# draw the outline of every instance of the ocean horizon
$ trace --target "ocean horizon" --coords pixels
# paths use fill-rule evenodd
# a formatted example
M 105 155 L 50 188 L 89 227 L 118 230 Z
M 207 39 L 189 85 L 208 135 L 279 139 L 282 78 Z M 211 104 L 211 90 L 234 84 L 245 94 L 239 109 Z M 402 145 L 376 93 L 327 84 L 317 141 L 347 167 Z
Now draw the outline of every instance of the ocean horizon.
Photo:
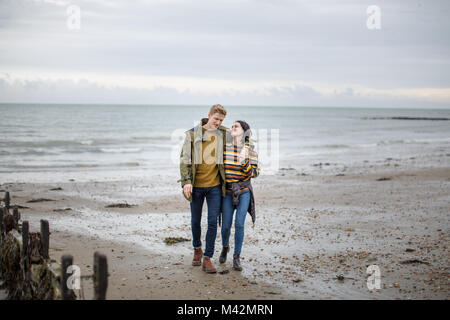
M 0 123 L 0 155 L 2 160 L 0 166 L 0 176 L 2 181 L 45 181 L 73 179 L 82 180 L 97 179 L 102 180 L 152 176 L 162 174 L 174 177 L 178 175 L 178 156 L 185 131 L 195 126 L 201 118 L 207 117 L 210 106 L 174 105 L 78 104 L 16 104 L 0 103 L 1 118 Z M 250 124 L 257 149 L 266 144 L 267 149 L 261 151 L 261 174 L 273 174 L 275 161 L 276 169 L 292 168 L 302 171 L 311 171 L 316 163 L 332 163 L 336 165 L 349 166 L 370 161 L 381 161 L 387 158 L 418 158 L 450 151 L 450 109 L 323 107 L 265 106 L 226 106 L 228 113 L 222 125 L 230 128 L 234 120 L 245 120 Z
M 435 106 L 431 107 L 425 106 L 410 106 L 406 107 L 398 106 L 379 106 L 375 107 L 371 106 L 350 106 L 340 105 L 336 106 L 330 105 L 329 106 L 323 105 L 318 106 L 316 105 L 275 105 L 231 104 L 222 104 L 226 107 L 231 107 L 270 108 L 274 107 L 283 108 L 316 108 L 349 109 L 385 109 L 408 110 L 421 110 L 425 111 L 442 110 L 450 110 L 450 106 Z M 179 104 L 169 103 L 165 104 L 157 103 L 159 104 L 145 103 L 132 103 L 134 104 L 126 103 L 70 103 L 48 102 L 0 102 L 0 106 L 4 105 L 7 106 L 21 105 L 26 106 L 42 106 L 47 105 L 70 106 L 139 106 L 152 107 L 156 106 L 169 107 L 204 107 L 209 108 L 213 104 Z

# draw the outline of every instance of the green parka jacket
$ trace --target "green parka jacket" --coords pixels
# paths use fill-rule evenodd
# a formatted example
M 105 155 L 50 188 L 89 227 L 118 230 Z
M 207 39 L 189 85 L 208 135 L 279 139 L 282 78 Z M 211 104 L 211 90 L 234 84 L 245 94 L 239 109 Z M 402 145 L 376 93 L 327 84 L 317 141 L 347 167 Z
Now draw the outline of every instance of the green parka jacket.
M 177 181 L 182 183 L 181 184 L 182 189 L 186 183 L 194 185 L 197 165 L 202 162 L 202 149 L 203 135 L 202 126 L 208 122 L 208 118 L 202 118 L 199 125 L 187 131 L 186 130 L 186 135 L 180 155 L 180 171 L 181 179 Z M 218 167 L 222 190 L 222 196 L 225 197 L 226 193 L 225 170 L 224 168 L 223 153 L 227 137 L 230 133 L 229 129 L 223 126 L 220 126 L 217 133 L 219 137 L 217 147 L 215 154 L 216 158 L 216 163 Z M 182 191 L 184 197 L 190 202 L 192 202 L 192 194 L 188 199 Z

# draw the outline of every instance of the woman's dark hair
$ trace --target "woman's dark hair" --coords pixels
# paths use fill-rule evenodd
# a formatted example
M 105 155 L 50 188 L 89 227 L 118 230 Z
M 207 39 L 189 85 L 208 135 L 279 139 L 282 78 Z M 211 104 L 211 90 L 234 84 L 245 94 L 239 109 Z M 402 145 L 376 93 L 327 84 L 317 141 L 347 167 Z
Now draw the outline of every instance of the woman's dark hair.
M 248 123 L 242 120 L 237 120 L 234 122 L 238 122 L 241 126 L 243 129 L 244 133 L 243 137 L 243 141 L 241 142 L 249 142 L 249 139 L 252 134 L 250 127 Z

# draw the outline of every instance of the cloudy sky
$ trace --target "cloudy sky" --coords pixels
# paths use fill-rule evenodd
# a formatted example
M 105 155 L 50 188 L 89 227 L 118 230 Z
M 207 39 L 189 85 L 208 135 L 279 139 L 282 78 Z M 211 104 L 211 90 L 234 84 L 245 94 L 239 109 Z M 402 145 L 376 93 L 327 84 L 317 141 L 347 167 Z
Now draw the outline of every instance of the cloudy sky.
M 0 0 L 0 102 L 176 104 L 273 105 L 450 108 L 450 1 L 446 0 L 240 0 L 148 0 L 130 1 L 88 0 Z M 372 5 L 379 7 L 380 29 L 367 28 L 376 24 L 376 16 L 366 10 Z M 77 8 L 81 14 L 77 21 Z

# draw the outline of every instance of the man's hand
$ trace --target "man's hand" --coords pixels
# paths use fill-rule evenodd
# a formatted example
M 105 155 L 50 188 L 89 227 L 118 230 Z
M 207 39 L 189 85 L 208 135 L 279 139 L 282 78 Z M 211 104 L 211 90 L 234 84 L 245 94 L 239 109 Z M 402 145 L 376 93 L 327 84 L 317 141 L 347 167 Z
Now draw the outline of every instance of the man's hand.
M 249 148 L 250 147 L 247 146 L 243 147 L 239 155 L 239 161 L 242 163 L 244 163 L 247 158 L 249 158 Z
M 193 185 L 191 184 L 185 184 L 183 188 L 184 195 L 188 198 L 191 196 L 193 189 Z

